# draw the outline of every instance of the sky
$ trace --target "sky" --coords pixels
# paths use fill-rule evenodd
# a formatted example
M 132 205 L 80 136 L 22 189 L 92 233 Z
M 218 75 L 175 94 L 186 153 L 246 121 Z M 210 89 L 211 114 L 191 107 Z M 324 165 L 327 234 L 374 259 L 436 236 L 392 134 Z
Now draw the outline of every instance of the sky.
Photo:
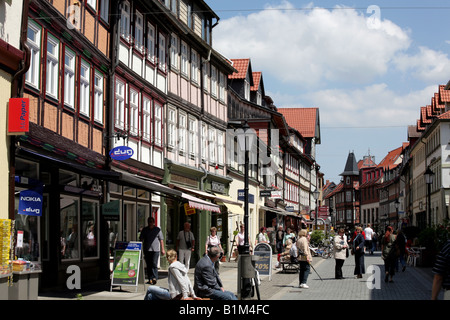
M 413 0 L 366 1 L 362 0 L 305 1 L 245 0 L 205 0 L 220 18 L 218 25 L 213 28 L 213 48 L 229 59 L 250 58 L 253 71 L 262 72 L 266 95 L 272 98 L 276 107 L 319 107 L 321 144 L 317 146 L 316 160 L 326 179 L 339 184 L 349 152 L 353 152 L 358 160 L 369 154 L 374 157 L 377 164 L 391 151 L 407 143 L 407 126 L 415 125 L 420 116 L 420 107 L 429 105 L 439 85 L 445 85 L 450 79 L 450 35 L 447 31 L 450 26 L 450 2 L 446 0 L 417 1 Z

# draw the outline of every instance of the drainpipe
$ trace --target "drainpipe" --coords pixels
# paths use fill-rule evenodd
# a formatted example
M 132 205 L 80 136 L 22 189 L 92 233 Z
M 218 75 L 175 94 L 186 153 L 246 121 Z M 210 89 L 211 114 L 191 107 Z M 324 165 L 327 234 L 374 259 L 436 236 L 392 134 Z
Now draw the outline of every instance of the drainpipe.
M 20 41 L 21 49 L 25 51 L 22 67 L 12 76 L 11 91 L 11 97 L 15 98 L 23 96 L 22 76 L 28 71 L 30 64 L 30 50 L 26 43 L 27 39 L 29 4 L 30 0 L 24 0 L 22 11 L 22 20 L 20 36 Z M 15 197 L 15 166 L 16 136 L 10 136 L 9 161 L 9 212 L 8 214 L 10 219 L 14 219 Z

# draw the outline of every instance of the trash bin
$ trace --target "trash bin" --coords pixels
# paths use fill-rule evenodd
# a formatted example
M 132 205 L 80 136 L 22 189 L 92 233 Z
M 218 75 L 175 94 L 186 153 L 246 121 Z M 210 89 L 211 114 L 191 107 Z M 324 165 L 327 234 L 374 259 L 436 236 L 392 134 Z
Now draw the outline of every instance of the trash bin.
M 8 300 L 9 291 L 8 288 L 9 282 L 9 278 L 12 274 L 10 273 L 6 273 L 8 274 L 0 274 L 0 300 Z

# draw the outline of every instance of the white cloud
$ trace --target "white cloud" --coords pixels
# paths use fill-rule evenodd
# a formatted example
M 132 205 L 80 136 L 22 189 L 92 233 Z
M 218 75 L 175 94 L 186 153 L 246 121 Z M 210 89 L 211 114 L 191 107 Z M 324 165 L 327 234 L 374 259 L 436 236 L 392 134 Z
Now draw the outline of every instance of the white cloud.
M 390 21 L 382 20 L 378 28 L 369 28 L 368 23 L 369 16 L 350 8 L 337 7 L 332 10 L 317 8 L 302 10 L 296 10 L 289 2 L 276 6 L 267 6 L 265 10 L 245 16 L 234 17 L 220 22 L 214 30 L 214 47 L 229 58 L 251 57 L 254 69 L 264 65 L 263 73 L 269 73 L 283 82 L 311 87 L 322 85 L 327 82 L 368 83 L 375 78 L 386 74 L 394 56 L 408 48 L 411 42 L 408 33 Z

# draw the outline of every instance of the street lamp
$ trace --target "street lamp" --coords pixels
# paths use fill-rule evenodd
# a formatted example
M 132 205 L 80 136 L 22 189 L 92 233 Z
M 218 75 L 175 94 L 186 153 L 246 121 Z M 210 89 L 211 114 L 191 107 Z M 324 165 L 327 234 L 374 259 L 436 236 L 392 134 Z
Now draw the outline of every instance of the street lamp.
M 313 197 L 315 201 L 315 228 L 317 231 L 318 223 L 317 225 L 318 217 L 318 212 L 317 203 L 320 193 L 317 189 L 314 191 L 313 192 Z
M 427 190 L 427 201 L 428 227 L 431 227 L 431 186 L 433 182 L 434 174 L 434 173 L 430 168 L 429 166 L 428 166 L 424 174 L 426 183 L 428 187 Z
M 253 268 L 250 253 L 250 245 L 248 240 L 249 226 L 249 156 L 249 152 L 254 145 L 254 140 L 255 134 L 254 130 L 249 130 L 250 128 L 246 120 L 239 131 L 238 129 L 238 141 L 241 152 L 245 152 L 244 165 L 244 241 L 244 245 L 239 248 L 238 279 L 238 293 L 239 297 L 243 297 L 243 291 L 245 291 L 248 284 L 251 283 L 250 280 L 243 280 L 246 279 L 252 279 L 255 275 L 255 269 Z

